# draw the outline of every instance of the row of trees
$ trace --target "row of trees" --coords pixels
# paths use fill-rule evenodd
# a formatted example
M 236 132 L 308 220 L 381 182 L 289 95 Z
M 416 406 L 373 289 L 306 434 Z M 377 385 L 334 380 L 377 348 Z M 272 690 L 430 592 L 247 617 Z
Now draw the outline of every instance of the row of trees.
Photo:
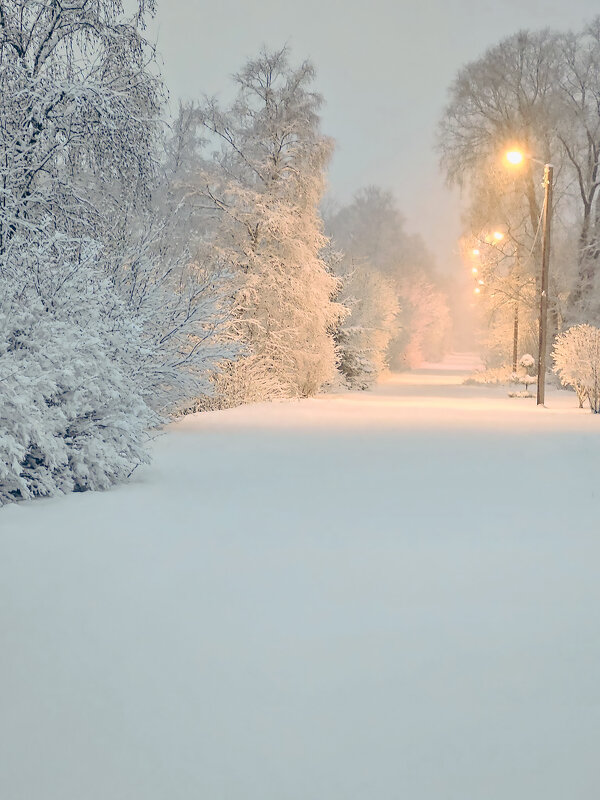
M 172 126 L 161 124 L 164 97 L 153 50 L 144 37 L 144 21 L 153 3 L 140 0 L 135 15 L 127 17 L 121 0 L 1 0 L 0 17 L 0 502 L 67 491 L 103 488 L 128 476 L 146 457 L 147 431 L 183 411 L 281 397 L 307 396 L 344 378 L 350 385 L 366 385 L 386 367 L 389 353 L 409 352 L 408 322 L 415 330 L 413 350 L 427 351 L 428 323 L 415 321 L 429 303 L 410 296 L 430 291 L 408 250 L 416 243 L 402 231 L 380 251 L 374 228 L 379 212 L 389 216 L 378 228 L 385 239 L 401 221 L 389 195 L 372 189 L 334 216 L 327 236 L 319 210 L 332 143 L 320 131 L 321 97 L 313 91 L 314 69 L 308 62 L 292 68 L 285 50 L 261 53 L 234 76 L 235 98 L 227 108 L 212 100 L 182 105 Z M 340 231 L 335 244 L 329 240 L 332 230 Z M 344 234 L 344 216 L 353 220 Z
M 539 292 L 540 228 L 543 192 L 540 166 L 527 158 L 523 169 L 510 171 L 501 156 L 515 146 L 536 159 L 555 164 L 553 255 L 550 290 L 550 319 L 555 333 L 577 323 L 598 323 L 600 312 L 600 17 L 577 32 L 523 31 L 505 39 L 460 71 L 450 89 L 450 99 L 440 123 L 439 144 L 442 163 L 450 182 L 462 185 L 466 194 L 464 251 L 481 284 L 475 283 L 478 301 L 485 310 L 487 335 L 486 354 L 490 363 L 509 362 L 516 318 L 525 350 L 533 348 Z M 490 238 L 497 229 L 504 235 L 500 243 Z
M 341 300 L 351 312 L 337 331 L 342 373 L 351 387 L 367 387 L 389 366 L 396 369 L 418 366 L 422 361 L 438 361 L 447 350 L 451 333 L 451 318 L 443 283 L 435 271 L 432 258 L 421 238 L 407 233 L 405 223 L 391 193 L 374 186 L 359 191 L 351 203 L 341 208 L 331 208 L 325 216 L 326 230 L 339 254 L 336 269 L 342 280 Z

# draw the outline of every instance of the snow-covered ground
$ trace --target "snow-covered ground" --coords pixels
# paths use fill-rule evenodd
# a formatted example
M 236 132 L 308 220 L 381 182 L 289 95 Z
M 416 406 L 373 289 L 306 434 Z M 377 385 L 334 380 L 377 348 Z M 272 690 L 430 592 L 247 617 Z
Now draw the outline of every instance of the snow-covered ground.
M 588 800 L 600 796 L 598 737 L 600 733 L 600 486 L 598 481 L 600 419 L 577 409 L 574 394 L 550 391 L 547 409 L 536 409 L 534 400 L 508 399 L 504 389 L 460 385 L 469 363 L 457 357 L 450 363 L 391 378 L 372 392 L 256 406 L 186 418 L 157 441 L 155 463 L 115 490 L 0 508 L 0 799 L 5 800 L 453 800 Z

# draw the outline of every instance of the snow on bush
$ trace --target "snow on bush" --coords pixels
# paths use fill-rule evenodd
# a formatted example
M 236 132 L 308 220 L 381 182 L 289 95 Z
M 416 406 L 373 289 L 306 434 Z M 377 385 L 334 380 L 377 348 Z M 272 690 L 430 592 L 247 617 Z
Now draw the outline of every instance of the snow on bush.
M 530 354 L 526 352 L 521 358 L 519 362 L 520 366 L 524 367 L 528 371 L 536 366 L 536 362 L 534 357 Z
M 519 370 L 511 375 L 511 382 L 525 386 L 525 390 L 518 391 L 509 393 L 509 397 L 524 398 L 530 398 L 534 396 L 529 391 L 529 385 L 537 383 L 537 377 L 529 373 L 529 370 L 535 367 L 536 363 L 534 358 L 531 354 L 527 353 L 521 357 L 519 364 Z
M 600 413 L 600 329 L 586 324 L 581 324 L 570 328 L 556 338 L 553 351 L 554 363 L 554 370 L 559 376 L 562 383 L 575 389 L 582 408 L 583 402 L 586 398 L 593 413 Z
M 80 303 L 45 303 L 29 289 L 4 301 L 0 308 L 0 392 L 2 399 L 0 418 L 0 505 L 9 501 L 89 489 L 103 489 L 127 477 L 138 464 L 148 460 L 143 447 L 147 437 L 146 429 L 155 421 L 132 380 L 133 365 L 122 355 L 129 352 L 131 362 L 136 356 L 136 330 L 122 326 L 114 312 L 117 301 L 106 285 L 89 282 L 85 290 L 81 287 Z
M 473 373 L 463 381 L 463 385 L 492 385 L 497 386 L 507 384 L 511 381 L 511 371 L 509 367 L 505 366 L 495 367 L 484 370 L 479 370 Z

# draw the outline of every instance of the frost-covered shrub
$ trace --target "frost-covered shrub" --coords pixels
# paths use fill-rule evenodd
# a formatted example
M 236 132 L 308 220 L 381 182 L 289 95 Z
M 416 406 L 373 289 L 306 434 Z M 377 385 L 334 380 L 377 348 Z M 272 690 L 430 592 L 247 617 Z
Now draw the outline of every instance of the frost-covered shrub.
M 50 495 L 61 492 L 101 489 L 127 477 L 137 465 L 147 459 L 143 448 L 148 428 L 159 421 L 146 403 L 138 367 L 146 355 L 140 328 L 126 313 L 126 306 L 101 269 L 101 250 L 95 242 L 86 242 L 44 229 L 14 236 L 9 248 L 0 257 L 0 278 L 4 290 L 0 306 L 0 503 L 13 499 Z
M 581 408 L 586 398 L 593 413 L 600 413 L 600 329 L 586 324 L 582 324 L 570 328 L 556 338 L 553 351 L 554 363 L 554 370 L 559 376 L 562 383 L 575 389 Z
M 537 365 L 535 359 L 531 354 L 527 353 L 520 358 L 519 365 L 529 372 L 533 368 Z
M 519 369 L 511 375 L 511 382 L 525 386 L 525 391 L 510 392 L 509 397 L 514 397 L 529 398 L 533 396 L 529 391 L 529 385 L 537 383 L 537 377 L 529 372 L 536 367 L 536 362 L 532 354 L 526 353 L 521 358 L 519 362 Z
M 505 366 L 501 366 L 477 371 L 473 373 L 463 381 L 463 385 L 490 385 L 497 386 L 507 384 L 511 381 L 511 371 L 509 367 Z
M 152 419 L 111 339 L 120 333 L 102 325 L 98 305 L 84 314 L 65 314 L 65 308 L 47 308 L 39 299 L 29 298 L 24 308 L 13 302 L 0 309 L 0 505 L 11 500 L 51 495 L 61 492 L 103 489 L 127 477 L 138 464 L 147 460 L 144 448 L 146 430 Z

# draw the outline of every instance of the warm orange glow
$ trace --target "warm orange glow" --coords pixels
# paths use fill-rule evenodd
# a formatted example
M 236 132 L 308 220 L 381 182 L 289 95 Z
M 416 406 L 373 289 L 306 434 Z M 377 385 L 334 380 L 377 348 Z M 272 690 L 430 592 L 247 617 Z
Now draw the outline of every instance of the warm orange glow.
M 504 236 L 504 234 L 498 231 L 495 231 L 493 235 L 495 240 L 498 241 L 499 241 L 503 240 Z
M 509 163 L 513 165 L 519 165 L 523 162 L 524 158 L 523 153 L 517 150 L 512 150 L 506 153 L 506 158 Z
M 475 295 L 476 294 L 480 294 L 481 292 L 481 291 L 480 287 L 476 287 L 474 290 Z
M 476 248 L 472 250 L 472 254 L 475 256 L 479 256 L 480 254 L 480 253 L 479 249 Z
M 475 276 L 478 272 L 478 271 L 477 267 L 474 267 L 472 268 L 472 272 Z

